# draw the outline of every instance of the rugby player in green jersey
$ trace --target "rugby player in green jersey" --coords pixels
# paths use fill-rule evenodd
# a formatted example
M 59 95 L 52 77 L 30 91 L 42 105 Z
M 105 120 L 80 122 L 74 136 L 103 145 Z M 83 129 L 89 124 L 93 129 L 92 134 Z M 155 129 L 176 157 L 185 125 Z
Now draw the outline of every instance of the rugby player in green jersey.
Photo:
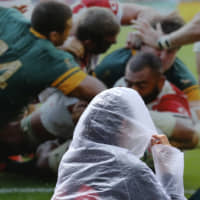
M 104 58 L 100 64 L 96 67 L 95 72 L 96 76 L 105 83 L 108 87 L 112 87 L 116 80 L 123 76 L 124 74 L 126 64 L 131 57 L 138 51 L 153 52 L 161 58 L 163 66 L 164 74 L 170 82 L 171 82 L 175 85 L 186 94 L 189 101 L 192 113 L 193 119 L 196 123 L 200 119 L 199 116 L 200 89 L 198 84 L 194 77 L 187 67 L 180 59 L 175 56 L 179 48 L 171 49 L 167 50 L 167 49 L 160 50 L 149 46 L 145 44 L 133 33 L 129 39 L 134 47 L 132 49 L 128 48 L 122 48 L 115 51 L 110 54 Z M 177 30 L 182 27 L 183 23 L 180 17 L 176 15 L 172 15 L 163 19 L 153 22 L 153 26 L 156 27 L 156 24 L 160 23 L 162 31 L 166 34 L 173 32 Z
M 87 102 L 78 102 L 72 109 L 72 105 L 77 102 L 77 99 L 72 99 L 63 95 L 62 93 L 57 90 L 52 91 L 52 88 L 47 89 L 39 95 L 42 105 L 28 116 L 24 118 L 21 122 L 22 128 L 30 135 L 35 135 L 34 132 L 39 133 L 40 131 L 47 132 L 51 133 L 51 135 L 55 135 L 65 141 L 72 137 L 74 126 L 74 121 L 76 121 L 82 112 L 82 108 L 86 108 Z M 119 24 L 116 18 L 113 13 L 106 9 L 102 8 L 93 7 L 85 10 L 80 16 L 76 29 L 75 35 L 79 40 L 79 48 L 75 48 L 80 52 L 83 48 L 84 55 L 82 59 L 77 56 L 76 52 L 69 50 L 74 53 L 78 62 L 80 63 L 83 70 L 87 71 L 91 69 L 90 66 L 91 63 L 89 58 L 87 63 L 88 55 L 93 55 L 104 52 L 109 48 L 112 43 L 115 43 L 117 34 L 119 31 Z M 51 170 L 52 167 L 55 172 L 62 155 L 67 149 L 70 142 L 68 141 L 61 145 L 57 143 L 51 141 L 45 143 L 38 148 L 37 154 L 39 158 L 38 163 L 39 166 L 44 168 L 46 164 L 50 164 Z M 53 147 L 54 149 L 56 145 L 60 146 L 52 152 L 52 154 L 48 153 Z M 73 39 L 73 45 L 77 41 Z M 68 111 L 68 110 L 72 110 L 72 114 Z M 50 162 L 46 162 L 47 158 Z M 47 156 L 50 155 L 50 158 Z M 37 138 L 36 141 L 37 144 Z
M 105 86 L 98 80 L 86 74 L 81 70 L 71 54 L 57 49 L 56 46 L 61 45 L 67 37 L 72 25 L 71 19 L 72 15 L 71 11 L 68 6 L 62 4 L 57 2 L 52 1 L 38 4 L 32 13 L 31 23 L 25 19 L 21 13 L 14 9 L 0 8 L 0 73 L 0 120 L 0 137 L 1 151 L 0 156 L 6 156 L 10 154 L 21 152 L 25 146 L 29 147 L 30 144 L 26 141 L 33 137 L 21 131 L 20 122 L 15 121 L 25 106 L 42 90 L 49 86 L 56 88 L 61 91 L 66 95 L 86 100 L 92 99 L 96 94 L 105 89 Z M 45 132 L 43 135 L 37 135 L 40 142 L 50 138 L 55 137 Z

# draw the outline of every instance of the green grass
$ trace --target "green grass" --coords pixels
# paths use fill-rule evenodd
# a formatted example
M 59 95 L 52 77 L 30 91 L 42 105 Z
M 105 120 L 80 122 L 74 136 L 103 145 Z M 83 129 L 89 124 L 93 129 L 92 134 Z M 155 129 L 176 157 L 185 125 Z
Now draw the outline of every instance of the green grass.
M 184 179 L 184 185 L 186 190 L 190 190 L 200 188 L 200 149 L 196 150 L 194 150 L 185 152 L 185 162 Z
M 1 192 L 0 195 L 0 200 L 48 200 L 51 198 L 52 194 L 52 189 L 55 187 L 56 177 L 48 178 L 40 178 L 40 177 L 36 175 L 32 175 L 31 171 L 29 175 L 18 174 L 12 173 L 0 173 L 0 191 L 8 189 L 12 189 L 13 191 L 14 192 L 9 191 L 5 191 L 5 193 Z M 47 190 L 46 192 L 42 192 L 38 191 L 34 192 L 35 191 L 30 192 L 26 192 L 26 188 L 30 191 L 31 189 L 35 190 L 33 189 L 39 190 L 37 189 Z
M 51 199 L 52 194 L 50 193 L 22 193 L 24 194 L 20 193 L 13 193 L 11 194 L 1 194 L 0 196 L 0 200 L 47 200 Z

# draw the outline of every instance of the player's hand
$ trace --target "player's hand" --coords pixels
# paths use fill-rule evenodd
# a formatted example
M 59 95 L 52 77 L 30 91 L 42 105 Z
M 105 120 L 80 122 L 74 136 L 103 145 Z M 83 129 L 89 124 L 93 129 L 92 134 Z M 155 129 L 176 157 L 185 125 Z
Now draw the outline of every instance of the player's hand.
M 14 8 L 21 12 L 21 13 L 25 13 L 27 11 L 28 7 L 27 5 L 22 5 L 18 6 L 13 6 L 13 8 Z
M 156 30 L 152 28 L 152 27 L 146 20 L 140 19 L 138 20 L 132 20 L 132 23 L 135 25 L 131 26 L 138 31 L 137 32 L 138 37 L 140 37 L 143 42 L 148 45 L 153 47 L 154 48 L 159 48 L 157 42 L 159 38 L 163 35 L 161 28 L 161 25 L 158 23 L 156 27 Z
M 67 51 L 73 54 L 78 58 L 83 58 L 84 54 L 84 48 L 82 44 L 75 36 L 72 36 L 68 38 L 65 42 L 60 48 L 65 51 Z
M 127 37 L 126 44 L 126 48 L 135 49 L 140 49 L 142 44 L 142 41 L 137 31 L 133 32 L 129 32 Z
M 153 135 L 151 139 L 151 146 L 158 144 L 169 145 L 170 145 L 170 144 L 167 137 L 165 136 L 167 135 Z

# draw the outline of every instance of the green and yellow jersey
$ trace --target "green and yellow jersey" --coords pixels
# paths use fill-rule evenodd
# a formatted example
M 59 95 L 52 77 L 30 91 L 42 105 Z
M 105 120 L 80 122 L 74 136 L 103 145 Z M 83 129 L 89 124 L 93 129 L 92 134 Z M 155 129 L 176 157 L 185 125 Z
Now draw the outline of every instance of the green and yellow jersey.
M 52 86 L 57 88 L 67 95 L 73 90 L 85 79 L 86 75 L 78 66 L 71 54 L 57 49 L 51 42 L 31 28 L 29 21 L 27 21 L 21 13 L 14 9 L 0 8 L 0 82 L 0 110 L 1 114 L 0 119 L 13 117 L 19 111 L 34 97 L 42 90 L 48 86 Z
M 136 51 L 125 48 L 121 48 L 121 49 L 116 50 L 111 53 L 104 58 L 100 64 L 96 66 L 95 73 L 96 77 L 100 79 L 103 82 L 109 87 L 112 87 L 117 80 L 123 76 L 125 71 L 126 65 L 129 60 L 136 52 Z M 165 75 L 168 80 L 175 85 L 187 95 L 189 101 L 199 101 L 200 99 L 200 88 L 196 80 L 192 74 L 185 65 L 179 58 L 176 58 L 173 64 L 169 70 L 165 72 Z

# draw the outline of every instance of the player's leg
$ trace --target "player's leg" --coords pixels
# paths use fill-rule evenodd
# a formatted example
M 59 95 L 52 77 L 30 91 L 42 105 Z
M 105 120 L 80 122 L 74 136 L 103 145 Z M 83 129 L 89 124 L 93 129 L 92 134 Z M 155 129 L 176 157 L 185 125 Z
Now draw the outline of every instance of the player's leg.
M 48 141 L 40 145 L 37 150 L 36 155 L 36 165 L 38 169 L 42 172 L 55 173 L 57 173 L 58 167 L 63 155 L 68 149 L 71 142 L 71 140 L 68 140 L 63 143 L 60 143 L 56 140 L 52 141 Z
M 58 138 L 67 139 L 72 137 L 74 126 L 73 120 L 72 119 L 70 107 L 74 105 L 77 101 L 77 99 L 73 98 L 67 97 L 61 92 L 57 90 L 52 94 L 51 94 L 39 108 L 35 111 L 26 117 L 22 120 L 21 121 L 21 127 L 23 131 L 24 135 L 24 138 L 27 138 L 30 142 L 36 146 L 42 142 L 46 141 L 46 140 Z

